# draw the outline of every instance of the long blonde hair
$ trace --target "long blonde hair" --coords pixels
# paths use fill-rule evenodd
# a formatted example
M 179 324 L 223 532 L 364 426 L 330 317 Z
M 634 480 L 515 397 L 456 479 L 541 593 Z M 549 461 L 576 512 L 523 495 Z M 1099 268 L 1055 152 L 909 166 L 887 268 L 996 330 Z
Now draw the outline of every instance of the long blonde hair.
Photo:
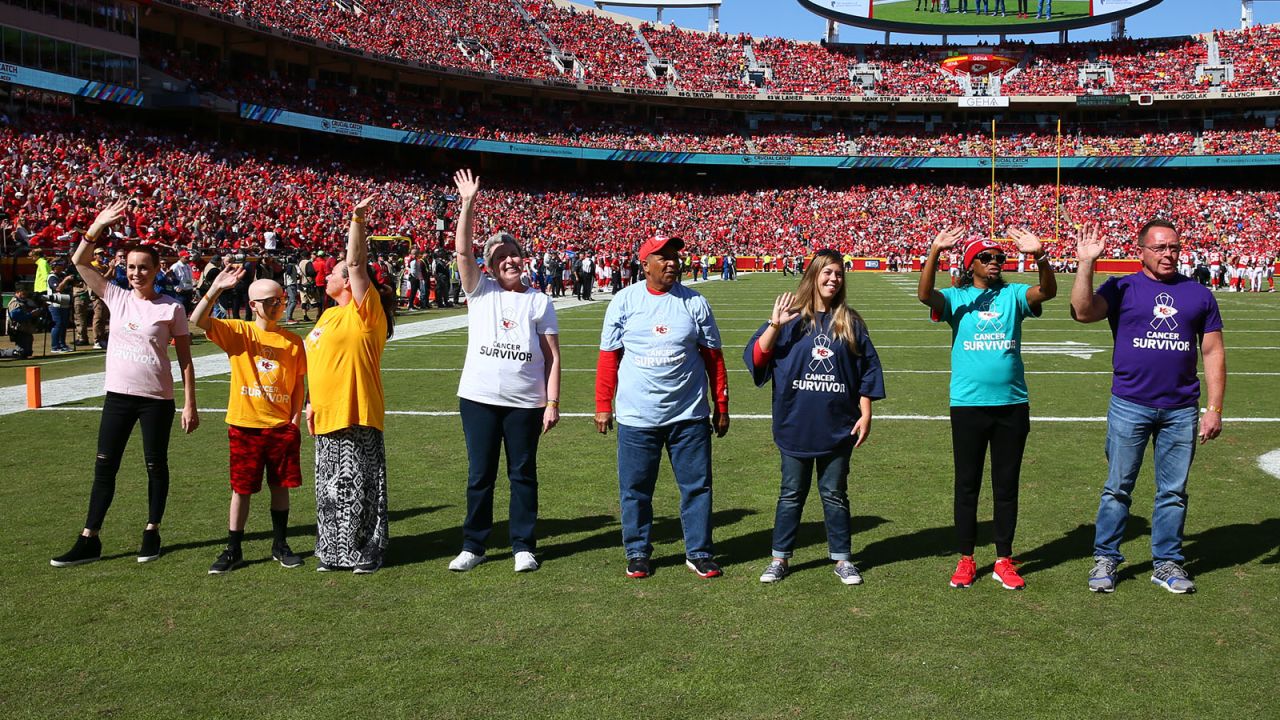
M 844 275 L 843 258 L 837 251 L 826 249 L 816 253 L 802 277 L 793 302 L 792 309 L 800 313 L 803 328 L 810 332 L 816 325 L 818 276 L 825 267 L 833 264 L 840 268 L 842 280 Z M 858 312 L 846 303 L 846 285 L 843 281 L 840 288 L 830 301 L 830 333 L 845 343 L 855 355 L 859 354 L 857 335 L 858 328 L 866 328 L 865 321 Z

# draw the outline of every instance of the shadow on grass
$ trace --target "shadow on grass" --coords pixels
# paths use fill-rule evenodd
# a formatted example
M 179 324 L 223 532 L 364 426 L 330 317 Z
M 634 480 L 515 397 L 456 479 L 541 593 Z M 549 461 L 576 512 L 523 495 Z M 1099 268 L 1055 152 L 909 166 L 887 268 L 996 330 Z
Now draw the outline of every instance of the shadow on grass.
M 716 545 L 717 554 L 723 566 L 763 562 L 771 555 L 773 528 L 768 528 L 732 538 Z M 797 532 L 795 548 L 820 547 L 819 558 L 791 565 L 792 572 L 829 563 L 826 532 L 823 521 L 801 522 Z M 877 516 L 855 516 L 851 518 L 855 544 L 859 533 L 890 521 Z M 855 557 L 862 558 L 861 554 L 855 552 Z
M 193 541 L 163 546 L 164 554 L 170 554 L 182 551 L 226 546 L 227 538 L 225 534 L 208 540 Z M 438 511 L 450 506 L 439 505 L 388 511 L 388 516 L 391 523 Z M 299 539 L 315 540 L 317 526 L 313 523 L 306 525 L 290 525 L 286 536 L 292 546 Z M 243 540 L 246 543 L 271 540 L 273 535 L 268 527 L 261 530 L 245 533 Z M 103 556 L 103 560 L 117 559 L 132 556 L 133 551 L 110 556 Z M 304 557 L 310 557 L 313 553 L 309 550 L 297 553 Z M 393 546 L 396 539 L 393 534 Z M 251 514 L 250 523 L 254 520 Z
M 1189 538 L 1186 553 L 1188 558 L 1187 569 L 1193 574 L 1204 574 L 1245 564 L 1269 553 L 1273 555 L 1262 562 L 1266 564 L 1275 564 L 1280 558 L 1280 519 L 1272 518 L 1255 524 L 1236 524 L 1207 529 Z

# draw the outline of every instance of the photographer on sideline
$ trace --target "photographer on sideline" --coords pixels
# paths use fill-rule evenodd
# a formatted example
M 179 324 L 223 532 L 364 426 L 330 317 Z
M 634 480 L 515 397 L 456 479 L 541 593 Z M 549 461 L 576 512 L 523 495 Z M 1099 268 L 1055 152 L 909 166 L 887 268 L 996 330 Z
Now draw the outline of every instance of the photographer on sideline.
M 29 358 L 33 353 L 34 333 L 39 330 L 39 318 L 47 312 L 38 300 L 26 288 L 17 290 L 7 306 L 8 333 L 10 340 L 15 343 L 16 348 L 0 351 L 0 358 L 19 359 Z

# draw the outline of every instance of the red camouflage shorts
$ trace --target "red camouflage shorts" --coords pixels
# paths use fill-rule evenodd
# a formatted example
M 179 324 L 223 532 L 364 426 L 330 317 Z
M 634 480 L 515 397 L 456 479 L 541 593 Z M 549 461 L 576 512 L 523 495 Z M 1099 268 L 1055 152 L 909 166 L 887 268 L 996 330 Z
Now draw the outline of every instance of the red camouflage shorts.
M 235 494 L 248 495 L 261 491 L 263 474 L 265 469 L 268 484 L 273 487 L 295 488 L 301 486 L 300 459 L 300 431 L 297 425 L 290 423 L 274 428 L 246 428 L 232 425 L 227 428 L 230 445 L 230 484 Z

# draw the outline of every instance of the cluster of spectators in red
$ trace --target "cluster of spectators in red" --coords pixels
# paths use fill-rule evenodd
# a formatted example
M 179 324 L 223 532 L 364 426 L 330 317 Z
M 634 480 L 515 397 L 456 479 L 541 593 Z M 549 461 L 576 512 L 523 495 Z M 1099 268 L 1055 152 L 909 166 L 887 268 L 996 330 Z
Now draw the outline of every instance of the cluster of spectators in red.
M 260 246 L 264 232 L 276 231 L 286 247 L 335 250 L 345 241 L 345 214 L 357 199 L 374 193 L 380 198 L 374 234 L 403 235 L 423 244 L 434 239 L 433 193 L 450 191 L 446 174 L 363 173 L 336 162 L 279 158 L 234 150 L 211 141 L 150 134 L 84 118 L 40 117 L 29 120 L 26 130 L 0 126 L 0 210 L 6 231 L 20 228 L 33 246 L 66 246 L 72 229 L 86 227 L 96 209 L 115 196 L 132 198 L 126 233 L 133 239 L 198 250 Z M 731 187 L 709 184 L 681 188 L 633 183 L 566 187 L 562 179 L 550 185 L 487 177 L 477 237 L 501 230 L 512 232 L 537 249 L 595 249 L 612 254 L 626 252 L 656 232 L 681 235 L 695 252 L 779 255 L 829 246 L 857 255 L 920 255 L 940 228 L 960 225 L 977 237 L 989 233 L 989 189 L 980 185 L 911 183 L 829 186 L 802 184 L 763 188 L 742 177 Z M 1113 253 L 1132 255 L 1135 232 L 1147 219 L 1163 215 L 1179 225 L 1189 246 L 1223 243 L 1232 251 L 1251 254 L 1280 252 L 1280 191 L 1183 187 L 1126 187 L 1070 185 L 1063 188 L 1062 234 L 1069 235 L 1073 222 L 1100 221 Z M 996 229 L 1023 224 L 1048 240 L 1052 253 L 1070 256 L 1071 242 L 1057 243 L 1053 184 L 1008 184 L 997 187 Z
M 418 98 L 382 91 L 286 81 L 249 71 L 213 68 L 162 50 L 149 49 L 145 59 L 168 73 L 191 79 L 200 88 L 213 81 L 212 90 L 228 98 L 373 125 L 503 141 L 642 151 L 682 152 L 949 157 L 989 157 L 992 139 L 985 129 L 898 123 L 867 124 L 815 118 L 798 121 L 759 121 L 756 127 L 732 126 L 726 118 L 701 120 L 664 118 L 659 124 L 618 116 L 590 115 L 575 105 L 551 105 L 538 109 L 505 106 L 496 101 L 446 109 L 438 98 Z M 1145 126 L 1064 128 L 1063 156 L 1196 155 L 1196 133 L 1190 126 L 1147 132 Z M 1240 154 L 1277 151 L 1280 134 L 1254 121 L 1236 123 L 1231 131 L 1205 133 L 1205 154 Z M 1052 126 L 1001 126 L 997 141 L 997 155 L 1020 157 L 1055 156 L 1059 145 Z
M 900 46 L 829 47 L 784 39 L 712 34 L 646 24 L 632 25 L 586 11 L 558 7 L 548 0 L 299 0 L 288 3 L 241 0 L 189 0 L 202 5 L 295 33 L 399 59 L 537 78 L 560 76 L 550 59 L 551 43 L 578 58 L 582 74 L 573 77 L 589 83 L 718 92 L 770 92 L 859 95 L 866 91 L 849 79 L 850 67 L 862 62 L 878 67 L 881 76 L 871 91 L 881 95 L 959 94 L 959 83 L 939 70 L 938 61 L 951 52 L 948 48 Z M 1023 58 L 1022 66 L 1005 79 L 1005 95 L 1072 95 L 1097 90 L 1113 93 L 1207 91 L 1208 79 L 1197 75 L 1197 66 L 1207 61 L 1207 44 L 1199 37 L 1185 37 L 1037 46 L 1013 43 L 989 50 Z M 1266 26 L 1249 30 L 1216 33 L 1224 59 L 1238 63 L 1231 90 L 1280 87 L 1280 30 Z M 758 88 L 746 78 L 748 45 L 760 63 L 770 66 L 773 77 Z M 642 35 L 658 59 L 673 63 L 675 79 L 651 77 L 645 68 L 650 57 L 641 40 Z M 1107 63 L 1115 79 L 1109 86 L 1099 78 L 1081 78 L 1080 69 L 1085 63 Z

